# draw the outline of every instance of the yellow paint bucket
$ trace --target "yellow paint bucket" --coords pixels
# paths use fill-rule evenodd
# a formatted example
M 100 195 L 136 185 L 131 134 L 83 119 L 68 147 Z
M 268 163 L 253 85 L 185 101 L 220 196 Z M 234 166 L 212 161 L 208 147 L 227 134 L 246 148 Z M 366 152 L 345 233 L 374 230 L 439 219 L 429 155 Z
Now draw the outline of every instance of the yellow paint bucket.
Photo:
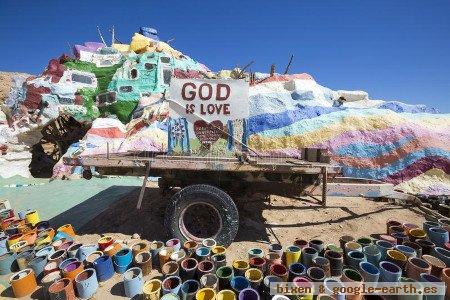
M 159 300 L 160 298 L 161 293 L 162 283 L 159 279 L 153 279 L 148 281 L 144 283 L 143 290 L 144 300 Z
M 50 244 L 52 240 L 51 236 L 48 234 L 42 236 L 37 239 L 36 238 L 35 245 L 37 246 L 45 244 Z
M 233 290 L 224 289 L 226 290 L 222 290 L 217 293 L 216 298 L 218 300 L 234 300 L 236 299 L 236 295 Z
M 216 296 L 216 293 L 214 289 L 210 288 L 203 288 L 199 290 L 198 290 L 196 294 L 196 300 L 214 300 Z
M 35 226 L 40 220 L 38 212 L 35 210 L 33 211 L 29 211 L 31 212 L 26 213 L 25 218 L 26 222 L 32 224 L 30 225 Z
M 299 262 L 301 257 L 301 249 L 298 247 L 293 245 L 288 247 L 287 248 L 285 254 L 286 265 L 288 268 L 291 264 Z
M 61 226 L 56 230 L 59 231 L 63 232 L 65 233 L 72 237 L 75 237 L 76 234 L 71 224 L 66 224 Z
M 21 249 L 29 244 L 25 241 L 18 241 L 18 242 L 11 245 L 10 247 L 10 251 L 16 253 Z
M 226 252 L 226 248 L 222 246 L 213 246 L 211 250 L 213 254 L 224 254 Z

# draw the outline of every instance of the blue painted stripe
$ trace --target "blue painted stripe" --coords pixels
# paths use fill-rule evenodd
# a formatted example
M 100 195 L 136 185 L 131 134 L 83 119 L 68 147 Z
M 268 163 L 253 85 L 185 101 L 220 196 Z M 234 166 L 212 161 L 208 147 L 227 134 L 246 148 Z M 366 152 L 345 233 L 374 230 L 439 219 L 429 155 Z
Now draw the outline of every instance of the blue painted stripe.
M 346 145 L 338 148 L 334 151 L 336 155 L 343 156 L 348 156 L 360 158 L 370 158 L 383 156 L 388 154 L 401 147 L 409 142 L 414 139 L 414 136 L 410 135 L 409 136 L 403 137 L 396 141 L 382 144 L 371 143 L 357 142 Z

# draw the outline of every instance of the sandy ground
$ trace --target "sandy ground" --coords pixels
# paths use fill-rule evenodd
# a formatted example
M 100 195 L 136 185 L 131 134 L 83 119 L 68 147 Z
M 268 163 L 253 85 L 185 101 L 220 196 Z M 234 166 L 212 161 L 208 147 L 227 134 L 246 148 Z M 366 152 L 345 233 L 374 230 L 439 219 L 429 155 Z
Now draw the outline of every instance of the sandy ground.
M 271 196 L 270 200 L 242 199 L 236 200 L 240 216 L 240 228 L 234 243 L 227 249 L 227 261 L 230 262 L 238 258 L 246 258 L 248 249 L 255 247 L 266 249 L 269 242 L 278 242 L 285 246 L 291 245 L 295 238 L 309 239 L 316 238 L 322 239 L 327 243 L 338 243 L 339 237 L 346 234 L 356 237 L 385 232 L 385 221 L 391 217 L 401 221 L 420 224 L 425 218 L 411 209 L 383 202 L 376 202 L 361 198 L 329 198 L 328 207 L 322 208 L 312 199 L 297 199 Z M 130 244 L 134 242 L 131 238 L 132 233 L 137 233 L 145 240 L 167 240 L 163 222 L 165 207 L 167 198 L 161 196 L 155 183 L 150 183 L 140 212 L 135 208 L 139 191 L 138 187 L 119 200 L 114 202 L 109 208 L 77 230 L 79 235 L 76 240 L 83 243 L 96 243 L 99 237 L 106 234 L 111 235 L 118 239 Z M 103 284 L 96 294 L 95 299 L 125 299 L 121 276 L 117 275 Z M 0 296 L 7 298 L 13 296 L 9 287 Z M 160 275 L 155 269 L 145 280 Z M 36 299 L 41 298 L 41 291 L 36 291 L 31 298 Z

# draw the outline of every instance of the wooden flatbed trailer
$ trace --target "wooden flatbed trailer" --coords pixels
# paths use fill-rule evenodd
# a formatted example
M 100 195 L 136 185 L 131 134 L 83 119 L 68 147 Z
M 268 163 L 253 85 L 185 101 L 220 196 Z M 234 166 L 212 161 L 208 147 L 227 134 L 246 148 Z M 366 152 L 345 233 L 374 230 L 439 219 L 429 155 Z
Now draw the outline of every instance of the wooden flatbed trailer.
M 140 152 L 129 152 L 129 153 L 86 156 L 64 159 L 65 164 L 83 166 L 87 170 L 94 166 L 100 174 L 124 174 L 136 176 L 145 176 L 137 204 L 139 210 L 144 195 L 147 181 L 149 176 L 159 177 L 158 182 L 160 189 L 165 192 L 179 186 L 181 190 L 174 194 L 166 210 L 165 221 L 165 227 L 169 230 L 171 235 L 184 241 L 189 240 L 201 240 L 208 237 L 215 238 L 219 244 L 228 245 L 233 241 L 237 233 L 239 222 L 238 212 L 230 193 L 240 196 L 253 193 L 297 196 L 308 195 L 326 206 L 327 179 L 340 173 L 340 168 L 324 162 L 312 162 L 294 158 L 284 157 L 252 157 L 245 155 L 236 155 L 236 157 L 211 157 L 167 155 L 162 153 Z M 312 195 L 312 191 L 321 186 L 321 199 L 317 199 Z

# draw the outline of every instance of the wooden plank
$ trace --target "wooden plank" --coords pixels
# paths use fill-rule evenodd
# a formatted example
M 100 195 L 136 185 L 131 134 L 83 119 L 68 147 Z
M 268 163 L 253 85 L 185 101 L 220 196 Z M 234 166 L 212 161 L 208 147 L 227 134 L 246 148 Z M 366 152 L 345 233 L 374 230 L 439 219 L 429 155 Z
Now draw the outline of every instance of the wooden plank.
M 147 182 L 150 171 L 150 165 L 148 162 L 146 166 L 146 172 L 143 181 L 139 196 L 138 198 L 137 207 L 138 211 L 141 207 L 142 203 L 145 192 Z

